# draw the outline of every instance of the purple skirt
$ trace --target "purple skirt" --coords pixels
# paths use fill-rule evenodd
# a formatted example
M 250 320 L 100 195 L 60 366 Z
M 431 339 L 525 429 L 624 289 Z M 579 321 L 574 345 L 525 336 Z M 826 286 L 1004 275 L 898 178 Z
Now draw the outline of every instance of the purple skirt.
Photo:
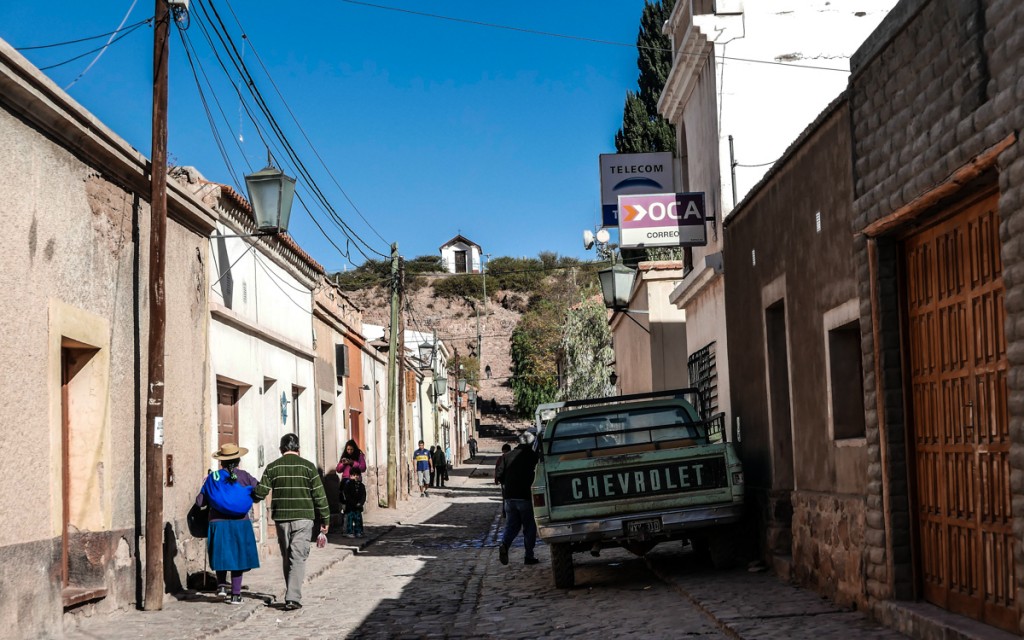
M 238 520 L 222 520 L 210 522 L 208 538 L 208 550 L 211 568 L 216 571 L 243 571 L 256 568 L 260 566 L 254 533 L 251 520 L 246 519 Z

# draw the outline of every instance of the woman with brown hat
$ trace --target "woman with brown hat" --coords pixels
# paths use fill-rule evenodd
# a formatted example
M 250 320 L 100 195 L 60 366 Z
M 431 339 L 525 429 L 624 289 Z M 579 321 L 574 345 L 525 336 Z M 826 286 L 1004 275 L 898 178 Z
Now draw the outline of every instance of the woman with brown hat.
M 208 552 L 211 568 L 216 571 L 218 584 L 218 596 L 227 598 L 227 573 L 231 571 L 230 594 L 229 604 L 241 604 L 242 575 L 247 570 L 259 567 L 258 552 L 249 513 L 252 507 L 252 490 L 258 483 L 255 477 L 239 468 L 240 458 L 249 451 L 233 443 L 225 443 L 213 454 L 213 458 L 220 461 L 221 468 L 209 474 L 196 500 L 197 506 L 209 505 L 210 511 L 208 537 Z

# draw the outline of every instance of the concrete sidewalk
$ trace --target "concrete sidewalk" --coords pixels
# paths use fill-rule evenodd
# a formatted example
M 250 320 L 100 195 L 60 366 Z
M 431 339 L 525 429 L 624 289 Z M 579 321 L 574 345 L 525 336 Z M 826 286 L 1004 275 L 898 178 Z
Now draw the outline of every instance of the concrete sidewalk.
M 246 573 L 242 591 L 243 601 L 242 605 L 229 605 L 211 591 L 186 590 L 180 593 L 165 595 L 163 610 L 149 612 L 132 609 L 82 620 L 78 629 L 67 630 L 63 637 L 69 640 L 137 638 L 159 638 L 163 640 L 196 640 L 210 637 L 244 621 L 267 606 L 279 607 L 283 604 L 284 582 L 280 556 L 262 557 L 260 568 Z M 444 489 L 437 489 L 428 499 L 415 496 L 398 503 L 395 509 L 377 508 L 364 513 L 365 539 L 344 538 L 340 533 L 328 534 L 328 546 L 321 550 L 313 546 L 306 564 L 304 595 L 316 592 L 315 580 L 340 562 L 370 545 L 400 524 L 414 524 L 426 521 L 448 506 Z M 454 488 L 463 486 L 469 479 L 469 474 L 453 474 L 449 484 Z M 282 610 L 279 615 L 286 616 L 291 613 Z M 473 468 L 472 463 L 463 467 Z

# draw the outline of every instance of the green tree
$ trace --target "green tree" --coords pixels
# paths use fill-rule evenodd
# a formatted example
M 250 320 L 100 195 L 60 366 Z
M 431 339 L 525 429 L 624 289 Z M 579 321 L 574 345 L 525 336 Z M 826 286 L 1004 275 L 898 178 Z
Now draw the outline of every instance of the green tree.
M 560 395 L 561 400 L 572 400 L 613 396 L 614 390 L 609 381 L 614 356 L 611 334 L 607 319 L 607 311 L 600 300 L 588 299 L 569 310 L 562 330 L 561 343 L 562 360 L 565 368 Z
M 391 276 L 391 270 L 390 260 L 376 260 L 368 259 L 361 265 L 350 271 L 338 272 L 330 276 L 343 291 L 353 291 L 386 285 Z
M 676 0 L 647 0 L 641 16 L 640 27 L 637 39 L 638 57 L 638 92 L 627 91 L 622 126 L 614 137 L 617 153 L 676 152 L 676 137 L 674 127 L 658 114 L 657 106 L 672 66 L 671 41 L 662 31 L 662 25 L 668 20 Z M 684 272 L 692 268 L 692 253 L 689 249 L 669 248 L 651 248 L 642 250 L 626 249 L 621 253 L 625 261 L 680 259 L 684 260 Z
M 474 274 L 456 274 L 438 278 L 432 283 L 434 297 L 451 298 L 465 298 L 475 300 L 483 300 L 483 284 L 481 276 Z
M 534 292 L 545 278 L 544 264 L 541 259 L 533 258 L 496 257 L 487 262 L 487 274 L 489 282 L 488 289 L 492 291 L 500 289 L 528 293 Z
M 616 148 L 619 153 L 633 153 L 675 151 L 675 128 L 657 113 L 657 104 L 672 64 L 671 41 L 660 29 L 671 13 L 675 0 L 647 0 L 643 11 L 637 40 L 639 77 L 638 82 L 639 92 L 627 91 L 622 125 L 615 137 Z
M 537 299 L 520 319 L 511 337 L 510 353 L 512 358 L 512 374 L 511 383 L 516 413 L 525 418 L 532 417 L 538 404 L 555 401 L 558 393 L 557 351 L 561 341 L 561 326 L 566 310 L 558 302 L 541 297 Z

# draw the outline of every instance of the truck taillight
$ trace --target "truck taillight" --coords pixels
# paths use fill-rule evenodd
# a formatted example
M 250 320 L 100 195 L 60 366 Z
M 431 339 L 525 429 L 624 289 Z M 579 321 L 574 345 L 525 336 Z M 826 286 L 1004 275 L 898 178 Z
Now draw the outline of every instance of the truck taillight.
M 732 485 L 739 485 L 744 483 L 743 471 L 732 472 Z
M 533 496 L 533 507 L 544 507 L 546 504 L 545 494 L 541 493 L 534 493 Z

